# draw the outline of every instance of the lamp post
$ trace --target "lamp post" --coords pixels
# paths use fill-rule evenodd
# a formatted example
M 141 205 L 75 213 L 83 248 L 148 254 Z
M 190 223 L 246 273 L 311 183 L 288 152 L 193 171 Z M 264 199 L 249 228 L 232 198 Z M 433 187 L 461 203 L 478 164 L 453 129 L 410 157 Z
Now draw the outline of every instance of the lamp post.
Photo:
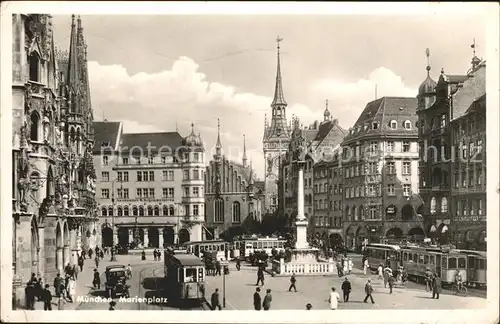
M 223 308 L 226 308 L 226 298 L 225 294 L 226 288 L 225 271 L 225 264 L 223 264 L 222 266 L 223 270 L 222 268 L 223 278 Z

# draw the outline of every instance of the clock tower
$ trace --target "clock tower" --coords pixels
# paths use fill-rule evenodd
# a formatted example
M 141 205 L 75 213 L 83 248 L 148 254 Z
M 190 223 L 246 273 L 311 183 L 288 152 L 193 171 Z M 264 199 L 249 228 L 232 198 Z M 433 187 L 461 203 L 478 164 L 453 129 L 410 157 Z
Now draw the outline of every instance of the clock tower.
M 278 184 L 279 170 L 281 166 L 281 157 L 286 154 L 290 140 L 291 132 L 286 119 L 286 110 L 287 104 L 284 98 L 281 75 L 280 64 L 280 43 L 283 39 L 279 37 L 276 39 L 277 45 L 277 68 L 275 90 L 273 100 L 271 104 L 272 112 L 270 124 L 268 123 L 266 114 L 263 141 L 263 148 L 265 163 L 265 201 L 266 211 L 270 214 L 278 209 Z

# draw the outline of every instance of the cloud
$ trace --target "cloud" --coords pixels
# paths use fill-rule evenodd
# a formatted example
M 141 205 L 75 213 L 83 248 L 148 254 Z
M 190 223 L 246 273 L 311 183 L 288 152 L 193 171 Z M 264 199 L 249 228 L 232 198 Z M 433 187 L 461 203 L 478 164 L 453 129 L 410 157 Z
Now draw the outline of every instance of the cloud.
M 182 136 L 187 136 L 191 131 L 191 123 L 194 123 L 195 133 L 201 133 L 208 155 L 212 155 L 217 136 L 217 119 L 220 118 L 221 128 L 221 140 L 226 156 L 233 160 L 241 161 L 243 145 L 243 134 L 246 134 L 247 156 L 260 177 L 264 172 L 264 159 L 262 149 L 262 139 L 265 113 L 270 119 L 272 98 L 251 93 L 237 92 L 233 86 L 215 82 L 210 82 L 205 74 L 199 71 L 199 65 L 188 57 L 181 57 L 174 62 L 170 68 L 153 74 L 141 73 L 130 75 L 122 65 L 101 65 L 96 61 L 88 62 L 92 101 L 96 117 L 102 116 L 111 121 L 124 121 L 124 132 L 148 132 L 171 131 L 178 129 Z M 304 87 L 304 97 L 329 98 L 332 113 L 340 119 L 341 125 L 346 128 L 351 126 L 368 101 L 373 99 L 374 88 L 377 83 L 379 95 L 415 95 L 414 91 L 405 87 L 401 78 L 388 69 L 378 68 L 365 79 L 350 83 L 337 79 L 320 80 L 310 88 Z M 292 115 L 297 115 L 305 126 L 317 119 L 321 119 L 324 108 L 318 107 L 314 110 L 305 104 L 298 103 L 288 106 L 287 115 L 289 122 Z
M 324 79 L 317 81 L 312 87 L 312 91 L 329 99 L 329 106 L 330 110 L 335 117 L 339 119 L 340 124 L 347 128 L 352 126 L 368 102 L 375 100 L 375 89 L 378 98 L 385 96 L 392 96 L 415 97 L 417 93 L 417 90 L 406 87 L 401 77 L 397 75 L 392 71 L 384 67 L 379 67 L 370 73 L 366 79 L 361 79 L 354 82 L 346 82 L 342 80 L 334 78 Z

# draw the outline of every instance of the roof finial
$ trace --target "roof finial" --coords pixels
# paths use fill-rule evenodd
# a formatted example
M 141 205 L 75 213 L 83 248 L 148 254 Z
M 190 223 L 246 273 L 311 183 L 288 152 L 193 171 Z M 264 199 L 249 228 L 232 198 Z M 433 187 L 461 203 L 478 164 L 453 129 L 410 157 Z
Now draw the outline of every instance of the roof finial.
M 281 78 L 280 59 L 280 42 L 284 40 L 278 36 L 276 40 L 277 44 L 277 67 L 276 80 L 274 97 L 271 106 L 272 107 L 280 105 L 283 106 L 287 106 L 287 104 L 285 100 L 284 99 L 283 91 Z
M 471 48 L 473 49 L 473 57 L 476 56 L 476 47 L 475 38 L 473 38 L 473 44 L 471 44 Z
M 72 26 L 75 26 L 75 15 L 74 14 L 70 17 L 72 17 Z
M 430 52 L 429 48 L 426 48 L 427 65 L 426 68 L 428 76 L 430 75 L 431 66 L 430 65 Z
M 194 124 L 192 121 L 191 126 L 192 130 L 192 134 L 194 134 Z
M 328 110 L 328 99 L 325 100 L 326 106 L 326 110 Z
M 220 137 L 220 122 L 219 118 L 217 119 L 218 123 L 218 132 L 217 137 L 216 148 L 220 148 L 222 147 Z

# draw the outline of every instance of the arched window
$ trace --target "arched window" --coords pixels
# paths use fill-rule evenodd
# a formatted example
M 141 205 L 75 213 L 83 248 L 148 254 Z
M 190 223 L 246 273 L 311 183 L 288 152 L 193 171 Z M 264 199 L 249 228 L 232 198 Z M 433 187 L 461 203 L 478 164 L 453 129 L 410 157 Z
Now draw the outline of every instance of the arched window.
M 352 206 L 352 215 L 355 221 L 356 221 L 358 220 L 358 216 L 356 210 L 356 206 Z
M 412 126 L 411 125 L 411 121 L 407 120 L 403 122 L 405 123 L 403 124 L 405 129 L 410 130 Z
M 441 213 L 446 213 L 448 210 L 448 204 L 447 199 L 446 197 L 442 197 L 441 204 Z
M 217 222 L 223 222 L 224 220 L 224 200 L 221 198 L 216 198 L 214 202 L 214 221 Z
M 159 208 L 160 207 L 156 206 L 154 208 L 154 216 L 159 216 L 160 214 Z
M 139 216 L 144 216 L 144 207 L 143 206 L 139 206 Z
M 31 124 L 30 131 L 30 140 L 33 141 L 37 141 L 39 140 L 40 126 L 40 118 L 37 112 L 32 112 L 31 116 L 30 117 Z
M 30 55 L 29 60 L 29 80 L 32 81 L 38 82 L 40 81 L 39 76 L 40 76 L 39 65 L 40 65 L 39 60 L 40 62 L 38 54 L 34 52 Z
M 430 212 L 431 214 L 435 214 L 436 212 L 436 198 L 434 197 L 432 197 L 430 203 Z
M 117 216 L 123 216 L 123 211 L 121 207 L 117 207 Z
M 169 212 L 170 216 L 174 216 L 175 212 L 174 207 L 172 206 L 169 207 Z
M 152 206 L 148 206 L 147 209 L 147 215 L 149 216 L 153 216 L 153 208 Z
M 360 216 L 360 220 L 364 220 L 365 218 L 365 209 L 363 205 L 359 206 L 358 208 Z
M 393 129 L 397 129 L 397 121 L 395 120 L 391 120 L 389 124 L 390 128 Z
M 111 205 L 108 209 L 108 216 L 113 216 L 113 208 Z
M 101 211 L 101 215 L 103 216 L 107 216 L 107 208 L 106 207 L 102 207 Z
M 138 209 L 135 205 L 132 209 L 133 216 L 138 216 Z
M 167 216 L 169 215 L 168 210 L 169 212 L 168 207 L 169 206 L 163 206 L 163 216 Z
M 351 210 L 348 205 L 347 207 L 346 205 L 345 210 L 345 212 L 347 220 L 350 220 L 350 216 Z
M 240 204 L 238 201 L 234 201 L 232 207 L 232 222 L 235 223 L 240 223 L 241 221 L 240 208 Z
M 123 215 L 125 216 L 129 216 L 129 210 L 128 206 L 124 206 L 123 211 Z

